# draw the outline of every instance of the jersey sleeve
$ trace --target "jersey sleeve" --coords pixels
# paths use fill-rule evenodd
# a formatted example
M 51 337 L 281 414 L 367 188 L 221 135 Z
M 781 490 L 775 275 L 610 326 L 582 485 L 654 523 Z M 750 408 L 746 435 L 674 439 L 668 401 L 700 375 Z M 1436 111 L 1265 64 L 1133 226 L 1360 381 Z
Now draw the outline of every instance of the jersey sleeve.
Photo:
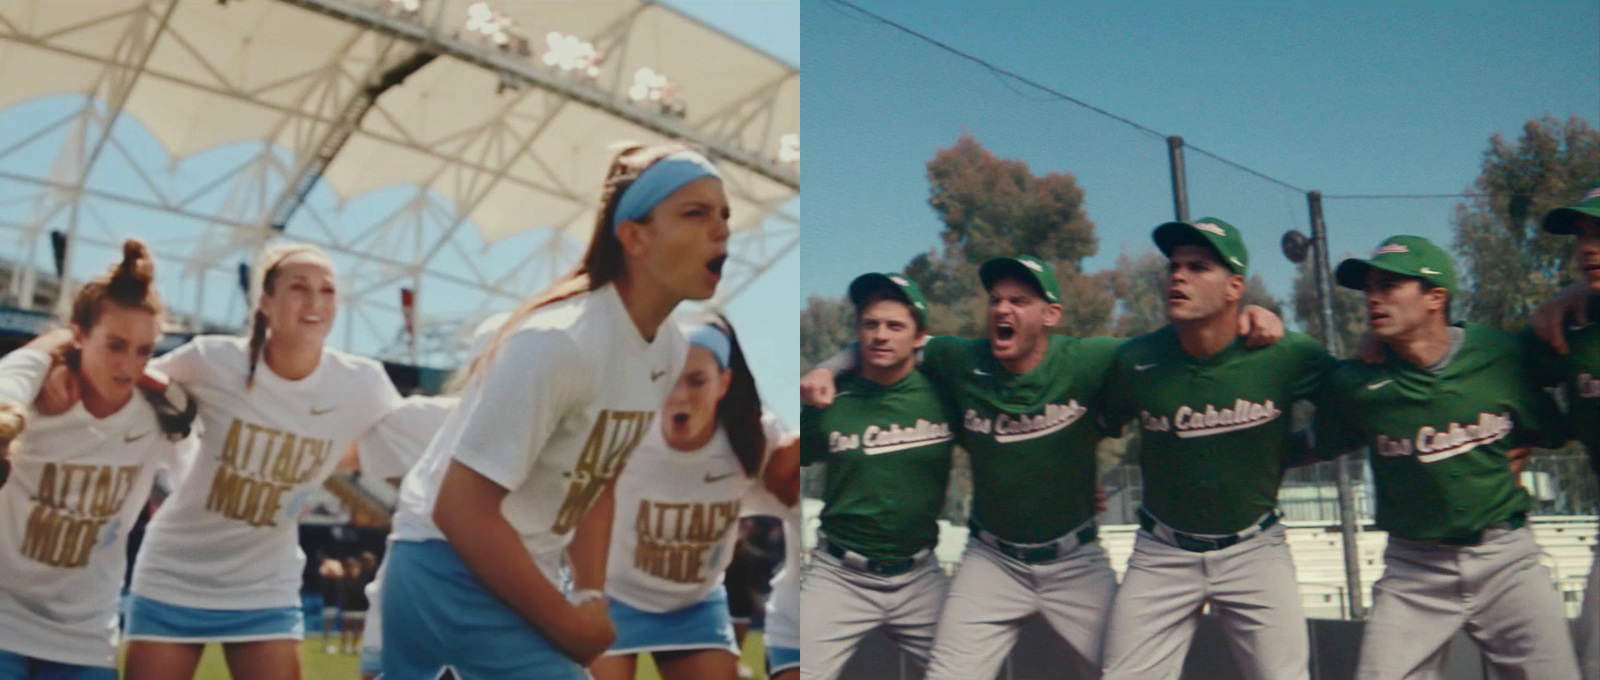
M 1319 405 L 1326 400 L 1324 390 L 1330 375 L 1338 361 L 1319 343 L 1308 335 L 1296 333 L 1285 340 L 1291 343 L 1297 359 L 1297 369 L 1291 389 L 1294 400 L 1307 400 Z
M 1323 376 L 1323 382 L 1318 392 L 1318 401 L 1311 428 L 1311 436 L 1308 444 L 1314 457 L 1321 460 L 1331 460 L 1365 445 L 1364 433 L 1356 426 L 1347 392 L 1342 387 L 1344 381 L 1336 365 Z
M 1126 338 L 1098 336 L 1084 338 L 1079 342 L 1077 368 L 1086 372 L 1085 379 L 1097 385 L 1104 386 L 1106 377 L 1110 372 L 1117 351 L 1127 342 Z
M 1557 353 L 1535 333 L 1531 325 L 1523 328 L 1518 337 L 1521 344 L 1529 378 L 1539 387 L 1554 387 L 1563 381 L 1563 357 Z
M 184 385 L 189 385 L 202 377 L 205 373 L 204 363 L 205 361 L 200 344 L 195 338 L 167 353 L 150 361 L 148 365 L 162 372 L 174 381 Z
M 363 435 L 358 442 L 358 455 L 363 473 L 379 479 L 389 479 L 403 476 L 419 461 L 448 414 L 460 400 L 443 398 L 409 397 L 385 415 L 383 421 Z
M 1130 343 L 1122 343 L 1111 355 L 1104 373 L 1098 398 L 1102 408 L 1098 421 L 1103 436 L 1115 438 L 1121 436 L 1126 423 L 1134 417 L 1132 404 L 1124 387 L 1125 381 L 1120 378 L 1128 373 L 1125 369 L 1132 346 Z
M 1516 380 L 1512 388 L 1519 391 L 1518 398 L 1514 400 L 1513 416 L 1515 431 L 1515 439 L 1519 444 L 1547 448 L 1557 448 L 1573 437 L 1569 426 L 1552 396 L 1532 374 L 1536 370 L 1525 362 L 1521 367 L 1522 379 Z M 1555 353 L 1536 338 L 1518 336 L 1517 341 L 1517 354 L 1524 357 L 1542 350 L 1546 355 Z
M 805 466 L 824 461 L 827 456 L 827 438 L 822 425 L 824 409 L 803 405 L 801 411 L 800 445 L 801 465 Z
M 934 336 L 929 339 L 922 350 L 919 368 L 928 378 L 942 385 L 947 385 L 959 377 L 966 368 L 971 345 L 976 341 L 953 336 Z
M 478 401 L 465 427 L 455 455 L 456 460 L 505 488 L 513 490 L 522 486 L 547 441 L 571 408 L 582 405 L 592 386 L 584 372 L 586 362 L 571 339 L 557 331 L 519 330 L 509 338 L 495 361 L 487 367 Z
M 12 402 L 21 407 L 31 407 L 37 397 L 52 364 L 52 358 L 44 352 L 32 349 L 17 349 L 0 358 L 0 400 Z

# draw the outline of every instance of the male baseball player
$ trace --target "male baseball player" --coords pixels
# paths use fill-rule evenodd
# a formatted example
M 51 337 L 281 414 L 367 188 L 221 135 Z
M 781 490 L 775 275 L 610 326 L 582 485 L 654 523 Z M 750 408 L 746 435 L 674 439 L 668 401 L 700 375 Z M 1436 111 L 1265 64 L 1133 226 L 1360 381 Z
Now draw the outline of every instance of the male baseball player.
M 853 281 L 848 292 L 856 308 L 861 370 L 840 380 L 835 401 L 827 408 L 803 407 L 801 421 L 801 463 L 827 462 L 826 485 L 818 542 L 810 571 L 802 586 L 801 678 L 836 679 L 863 636 L 880 626 L 919 662 L 926 663 L 948 583 L 932 551 L 938 539 L 937 517 L 944 503 L 953 441 L 951 414 L 924 375 L 914 369 L 914 346 L 925 326 L 927 306 L 916 284 L 897 274 L 866 274 Z
M 1104 396 L 1107 424 L 1117 432 L 1130 419 L 1141 429 L 1140 460 L 1144 482 L 1144 502 L 1138 513 L 1141 529 L 1110 616 L 1105 643 L 1105 680 L 1177 679 L 1204 603 L 1209 602 L 1221 616 L 1236 663 L 1248 680 L 1308 679 L 1309 644 L 1291 559 L 1276 509 L 1283 459 L 1291 444 L 1291 406 L 1297 400 L 1311 398 L 1334 361 L 1320 345 L 1304 334 L 1290 333 L 1273 346 L 1251 349 L 1239 342 L 1234 333 L 1249 257 L 1238 230 L 1221 219 L 1205 218 L 1192 223 L 1170 222 L 1156 228 L 1153 241 L 1168 258 L 1167 327 L 1129 341 L 1118 350 L 1107 376 Z
M 1449 304 L 1457 289 L 1454 267 L 1446 252 L 1422 237 L 1396 236 L 1385 240 L 1368 260 L 1348 259 L 1335 270 L 1339 285 L 1365 291 L 1370 331 L 1386 347 L 1383 363 L 1341 362 L 1328 379 L 1324 400 L 1316 416 L 1315 445 L 1322 455 L 1369 446 L 1377 496 L 1377 524 L 1389 533 L 1384 576 L 1375 584 L 1373 609 L 1363 640 L 1358 676 L 1365 680 L 1441 678 L 1450 639 L 1464 626 L 1502 677 L 1575 680 L 1579 677 L 1571 642 L 1549 571 L 1537 562 L 1539 549 L 1525 523 L 1532 499 L 1518 484 L 1509 459 L 1514 446 L 1559 444 L 1564 436 L 1554 401 L 1534 383 L 1524 359 L 1527 347 L 1513 335 L 1471 323 L 1449 323 Z
M 1542 385 L 1563 385 L 1573 433 L 1587 449 L 1592 467 L 1600 475 L 1600 324 L 1591 323 L 1600 320 L 1600 181 L 1596 181 L 1577 204 L 1552 210 L 1543 218 L 1543 228 L 1547 233 L 1576 236 L 1574 258 L 1583 273 L 1588 310 L 1586 325 L 1567 325 L 1562 332 L 1566 352 L 1552 352 L 1544 343 L 1529 341 L 1534 368 Z M 1591 570 L 1579 623 L 1577 645 L 1583 678 L 1600 678 L 1600 559 L 1596 559 Z
M 990 298 L 987 314 L 988 339 L 930 338 L 920 368 L 955 405 L 960 416 L 960 444 L 970 453 L 974 488 L 969 542 L 941 616 L 928 675 L 929 680 L 993 679 L 1015 642 L 1023 619 L 1040 614 L 1069 645 L 1069 663 L 1081 677 L 1098 677 L 1106 616 L 1117 588 L 1115 574 L 1097 538 L 1095 446 L 1100 436 L 1095 415 L 1106 369 L 1121 339 L 1081 338 L 1050 334 L 1062 315 L 1060 286 L 1049 267 L 1032 256 L 993 258 L 978 271 Z M 1282 323 L 1267 310 L 1257 310 L 1249 318 L 1246 330 L 1260 332 L 1263 342 L 1276 341 Z M 829 361 L 823 367 L 849 369 Z

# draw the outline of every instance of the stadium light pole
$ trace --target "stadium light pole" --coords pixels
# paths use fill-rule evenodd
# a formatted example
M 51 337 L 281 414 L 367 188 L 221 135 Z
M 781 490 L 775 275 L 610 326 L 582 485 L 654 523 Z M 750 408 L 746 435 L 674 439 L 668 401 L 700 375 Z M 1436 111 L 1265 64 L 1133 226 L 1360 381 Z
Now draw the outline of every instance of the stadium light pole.
M 1318 300 L 1318 316 L 1327 349 L 1336 356 L 1342 355 L 1341 341 L 1334 325 L 1332 280 L 1321 192 L 1314 190 L 1307 193 L 1311 222 L 1311 254 L 1314 258 L 1313 271 Z M 1360 620 L 1365 617 L 1361 586 L 1359 557 L 1357 542 L 1358 525 L 1353 499 L 1352 483 L 1346 461 L 1342 458 L 1336 461 L 1336 480 L 1341 519 L 1341 529 L 1351 618 Z

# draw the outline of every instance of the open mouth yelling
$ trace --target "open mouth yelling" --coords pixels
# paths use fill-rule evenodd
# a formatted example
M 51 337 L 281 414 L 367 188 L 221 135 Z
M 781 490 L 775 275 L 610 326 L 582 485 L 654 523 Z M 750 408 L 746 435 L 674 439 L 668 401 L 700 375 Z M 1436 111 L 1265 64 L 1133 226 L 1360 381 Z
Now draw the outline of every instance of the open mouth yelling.
M 686 427 L 689 423 L 690 417 L 688 413 L 684 412 L 680 412 L 672 415 L 671 418 L 672 423 L 677 427 Z
M 994 339 L 1002 341 L 1011 341 L 1015 336 L 1016 331 L 1014 326 L 1009 322 L 1000 322 L 996 324 L 994 331 Z
M 724 266 L 727 260 L 727 255 L 723 254 L 716 257 L 709 261 L 706 266 L 707 270 L 714 275 L 720 277 Z

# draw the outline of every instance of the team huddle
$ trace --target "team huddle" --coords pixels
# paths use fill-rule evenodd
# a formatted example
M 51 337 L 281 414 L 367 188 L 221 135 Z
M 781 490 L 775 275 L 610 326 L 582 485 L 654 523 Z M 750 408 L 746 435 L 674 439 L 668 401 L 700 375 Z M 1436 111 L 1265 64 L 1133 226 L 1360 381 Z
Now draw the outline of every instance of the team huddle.
M 1308 335 L 1287 331 L 1267 309 L 1240 306 L 1250 259 L 1238 228 L 1217 218 L 1161 224 L 1152 239 L 1169 261 L 1165 283 L 1168 326 L 1134 339 L 1076 338 L 1051 333 L 1067 303 L 1048 265 L 1028 255 L 990 259 L 978 272 L 988 297 L 986 338 L 924 337 L 929 308 L 916 283 L 899 274 L 864 274 L 850 284 L 858 343 L 822 363 L 802 381 L 801 459 L 827 465 L 817 549 L 805 584 L 801 678 L 836 679 L 864 635 L 880 628 L 937 680 L 986 680 L 996 677 L 1026 618 L 1040 615 L 1066 643 L 1076 676 L 1123 680 L 1178 679 L 1204 605 L 1217 615 L 1238 669 L 1250 680 L 1309 680 L 1310 644 L 1277 497 L 1284 470 L 1368 449 L 1376 488 L 1377 525 L 1390 536 L 1360 651 L 1358 676 L 1366 680 L 1442 678 L 1450 639 L 1464 628 L 1500 677 L 1576 680 L 1600 676 L 1600 560 L 1591 573 L 1576 648 L 1526 518 L 1533 502 L 1517 478 L 1531 448 L 1581 441 L 1600 475 L 1600 326 L 1600 288 L 1600 187 L 1599 182 L 1578 203 L 1549 212 L 1542 225 L 1548 233 L 1575 236 L 1574 255 L 1584 278 L 1535 313 L 1537 331 L 1512 334 L 1450 318 L 1458 280 L 1446 251 L 1418 236 L 1396 236 L 1383 241 L 1368 259 L 1347 259 L 1336 268 L 1337 284 L 1364 292 L 1369 328 L 1359 359 L 1337 360 Z M 1138 432 L 1143 491 L 1137 538 L 1120 584 L 1096 535 L 1096 448 L 1101 438 L 1121 436 L 1129 424 Z M 955 445 L 969 453 L 973 483 L 968 545 L 952 580 L 932 556 Z M 1312 426 L 1296 431 L 1289 413 L 1302 400 L 1316 407 Z M 1545 387 L 1565 391 L 1565 414 Z
M 363 676 L 395 679 L 558 678 L 632 679 L 638 654 L 650 653 L 666 680 L 739 678 L 739 647 L 723 581 L 744 515 L 770 515 L 784 520 L 789 555 L 768 610 L 768 674 L 793 678 L 799 665 L 798 442 L 761 403 L 735 332 L 721 315 L 673 319 L 678 302 L 712 297 L 726 259 L 728 204 L 718 170 L 698 151 L 669 146 L 623 148 L 610 165 L 590 246 L 578 268 L 510 313 L 482 324 L 451 396 L 402 398 L 380 363 L 325 346 L 340 296 L 335 264 L 314 246 L 290 245 L 264 254 L 249 337 L 200 336 L 153 360 L 165 309 L 154 289 L 154 262 L 141 242 L 128 240 L 121 262 L 77 291 L 69 328 L 44 333 L 0 362 L 0 678 L 114 680 L 118 675 L 116 639 L 126 640 L 124 674 L 133 679 L 193 678 L 205 644 L 221 643 L 232 678 L 300 678 L 302 568 L 296 520 L 314 492 L 336 470 L 359 468 L 400 488 L 387 556 L 367 591 L 371 606 L 361 660 Z M 133 567 L 124 623 L 119 624 L 128 537 L 160 473 L 173 492 L 153 515 Z

